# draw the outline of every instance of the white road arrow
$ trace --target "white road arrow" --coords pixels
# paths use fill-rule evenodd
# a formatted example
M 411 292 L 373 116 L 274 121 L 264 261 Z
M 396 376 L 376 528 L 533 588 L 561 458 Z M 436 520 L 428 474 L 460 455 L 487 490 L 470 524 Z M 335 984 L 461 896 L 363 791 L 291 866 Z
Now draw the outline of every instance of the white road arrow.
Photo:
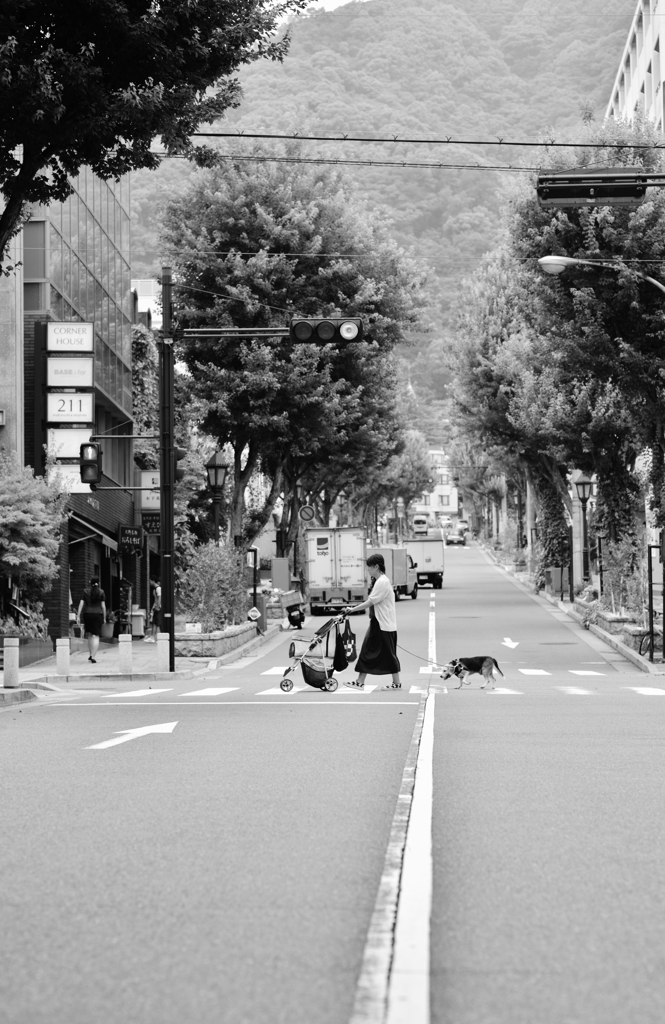
M 118 745 L 152 733 L 172 733 L 178 721 L 126 730 L 118 730 L 118 738 L 109 740 L 84 748 L 85 749 L 103 749 Z
M 509 637 L 505 637 L 502 643 L 502 645 L 510 648 L 514 648 L 518 646 L 519 642 L 512 641 Z

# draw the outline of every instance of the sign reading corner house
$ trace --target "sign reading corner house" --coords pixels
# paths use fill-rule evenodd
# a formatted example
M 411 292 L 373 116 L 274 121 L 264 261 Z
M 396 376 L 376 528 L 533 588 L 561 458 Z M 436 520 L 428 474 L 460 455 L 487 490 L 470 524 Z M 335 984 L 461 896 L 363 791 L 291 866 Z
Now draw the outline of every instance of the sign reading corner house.
M 73 358 L 59 357 L 47 358 L 47 386 L 59 388 L 93 387 L 93 358 L 82 356 Z
M 94 324 L 85 322 L 48 322 L 47 327 L 47 352 L 94 352 Z

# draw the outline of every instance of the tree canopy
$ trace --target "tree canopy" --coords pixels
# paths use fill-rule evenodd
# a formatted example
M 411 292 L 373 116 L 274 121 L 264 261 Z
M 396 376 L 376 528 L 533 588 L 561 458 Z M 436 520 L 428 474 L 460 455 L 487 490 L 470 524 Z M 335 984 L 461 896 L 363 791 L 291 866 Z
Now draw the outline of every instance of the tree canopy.
M 284 339 L 215 340 L 188 344 L 180 351 L 192 374 L 191 389 L 209 404 L 203 428 L 234 448 L 233 532 L 248 539 L 264 525 L 285 482 L 292 486 L 304 476 L 313 488 L 329 487 L 334 495 L 357 479 L 358 471 L 379 470 L 403 444 L 396 402 L 396 368 L 391 353 L 409 327 L 416 325 L 423 302 L 422 276 L 390 237 L 383 217 L 360 204 L 339 171 L 227 162 L 198 174 L 172 198 L 165 211 L 164 240 L 175 268 L 178 319 L 181 326 L 285 327 L 293 315 L 363 317 L 367 339 L 344 347 L 296 345 Z M 260 467 L 273 483 L 264 511 L 250 526 L 244 521 L 244 491 L 253 472 Z
M 144 0 L 79 0 L 73 3 L 42 3 L 37 0 L 6 0 L 0 7 L 0 186 L 6 202 L 0 218 L 0 264 L 8 241 L 19 225 L 25 202 L 47 203 L 66 198 L 72 192 L 68 181 L 86 164 L 101 178 L 119 177 L 133 168 L 155 168 L 161 160 L 150 144 L 159 136 L 167 152 L 191 150 L 191 135 L 202 123 L 210 122 L 238 102 L 239 84 L 232 76 L 239 66 L 265 57 L 282 60 L 289 40 L 274 33 L 281 17 L 306 6 L 305 0 L 162 0 L 157 4 Z

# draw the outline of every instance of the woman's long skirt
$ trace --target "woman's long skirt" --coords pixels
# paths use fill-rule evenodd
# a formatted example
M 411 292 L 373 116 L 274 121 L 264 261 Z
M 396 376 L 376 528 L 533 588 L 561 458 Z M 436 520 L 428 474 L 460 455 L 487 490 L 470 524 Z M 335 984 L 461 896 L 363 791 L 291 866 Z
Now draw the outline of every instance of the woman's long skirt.
M 359 673 L 365 673 L 373 675 L 381 675 L 392 674 L 400 672 L 400 663 L 396 654 L 397 633 L 393 631 L 388 632 L 381 630 L 376 619 L 372 617 L 362 645 L 361 651 L 353 670 Z

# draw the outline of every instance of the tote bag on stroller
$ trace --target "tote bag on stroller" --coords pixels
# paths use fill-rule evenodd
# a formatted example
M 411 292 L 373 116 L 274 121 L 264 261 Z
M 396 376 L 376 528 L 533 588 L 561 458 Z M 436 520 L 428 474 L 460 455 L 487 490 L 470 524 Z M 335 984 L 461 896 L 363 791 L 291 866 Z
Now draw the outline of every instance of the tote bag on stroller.
M 342 639 L 348 663 L 351 663 L 355 661 L 357 657 L 356 636 L 352 631 L 348 619 L 346 619 L 345 628 L 342 634 Z

